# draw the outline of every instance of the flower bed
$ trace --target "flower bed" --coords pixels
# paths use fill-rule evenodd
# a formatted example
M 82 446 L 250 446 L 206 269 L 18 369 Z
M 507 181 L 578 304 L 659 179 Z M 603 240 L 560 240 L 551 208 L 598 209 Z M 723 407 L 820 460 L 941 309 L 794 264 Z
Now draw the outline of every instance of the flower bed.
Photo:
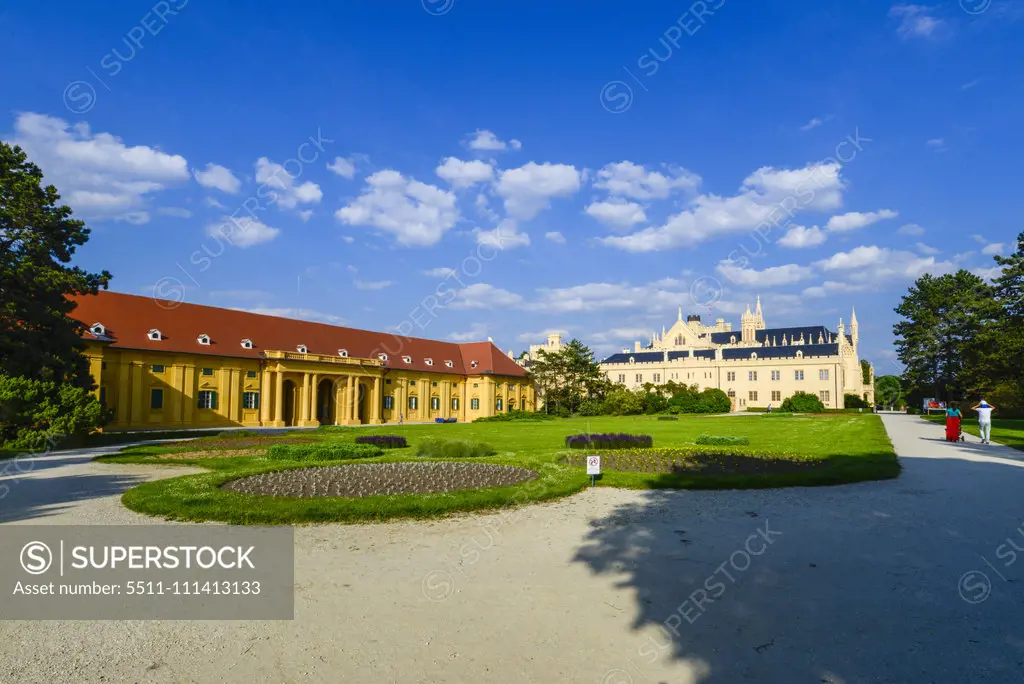
M 634 435 L 623 433 L 618 434 L 583 434 L 567 436 L 565 442 L 567 448 L 578 449 L 623 449 L 653 447 L 653 437 L 645 435 Z
M 601 454 L 601 469 L 605 470 L 653 473 L 697 473 L 707 475 L 749 474 L 768 474 L 800 472 L 823 466 L 826 461 L 792 453 L 755 451 L 749 449 L 711 446 L 647 449 L 626 449 L 614 450 Z M 574 466 L 586 466 L 586 454 L 572 454 L 562 459 L 568 464 Z
M 362 435 L 355 438 L 355 444 L 368 444 L 380 447 L 385 449 L 406 448 L 408 445 L 406 438 L 402 436 L 386 435 Z
M 252 475 L 225 483 L 221 488 L 228 491 L 249 494 L 289 497 L 359 497 L 381 495 L 418 494 L 506 486 L 529 481 L 540 476 L 536 471 L 518 467 L 479 463 L 451 462 L 400 462 L 396 463 L 362 464 L 301 468 Z

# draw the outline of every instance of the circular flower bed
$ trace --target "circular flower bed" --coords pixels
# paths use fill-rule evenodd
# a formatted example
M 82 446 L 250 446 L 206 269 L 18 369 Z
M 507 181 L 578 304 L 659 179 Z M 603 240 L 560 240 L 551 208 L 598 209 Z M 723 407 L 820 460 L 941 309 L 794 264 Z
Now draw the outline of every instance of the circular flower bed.
M 240 493 L 290 497 L 362 497 L 367 496 L 448 492 L 458 490 L 507 486 L 529 481 L 540 475 L 535 471 L 518 467 L 492 464 L 441 462 L 399 462 L 397 463 L 363 464 L 302 468 L 256 474 L 225 483 L 221 489 Z
M 710 446 L 704 447 L 618 450 L 601 453 L 601 470 L 653 473 L 699 473 L 703 475 L 748 475 L 781 474 L 808 471 L 828 465 L 822 460 L 804 458 L 794 454 L 780 454 Z M 563 461 L 572 466 L 585 466 L 586 454 L 570 454 Z

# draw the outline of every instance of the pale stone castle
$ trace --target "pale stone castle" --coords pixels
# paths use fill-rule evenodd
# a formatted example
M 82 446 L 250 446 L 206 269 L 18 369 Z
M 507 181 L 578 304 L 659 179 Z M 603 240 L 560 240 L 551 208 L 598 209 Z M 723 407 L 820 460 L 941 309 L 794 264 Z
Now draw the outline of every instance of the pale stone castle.
M 817 394 L 827 408 L 844 408 L 844 394 L 854 394 L 874 403 L 873 370 L 865 384 L 858 354 L 858 324 L 855 311 L 851 317 L 848 334 L 841 318 L 835 332 L 823 326 L 767 328 L 759 297 L 754 312 L 748 308 L 741 318 L 740 331 L 720 317 L 713 326 L 703 324 L 699 315 L 689 315 L 684 322 L 681 308 L 674 324 L 660 335 L 654 334 L 646 346 L 636 341 L 632 351 L 627 348 L 602 360 L 599 365 L 611 380 L 633 389 L 647 383 L 664 384 L 671 380 L 677 383 L 723 389 L 732 400 L 734 410 L 771 405 L 776 408 L 789 396 L 799 391 Z

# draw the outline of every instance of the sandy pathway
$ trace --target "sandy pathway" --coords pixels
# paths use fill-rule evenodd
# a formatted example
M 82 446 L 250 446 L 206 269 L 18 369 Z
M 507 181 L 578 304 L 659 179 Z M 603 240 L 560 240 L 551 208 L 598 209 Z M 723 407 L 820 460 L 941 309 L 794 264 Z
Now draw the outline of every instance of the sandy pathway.
M 0 622 L 0 682 L 106 681 L 167 682 L 589 682 L 611 684 L 650 682 L 1024 682 L 1024 633 L 1020 631 L 1022 562 L 1008 565 L 995 552 L 1010 536 L 1024 549 L 1020 535 L 1024 479 L 1020 453 L 1001 447 L 941 443 L 941 429 L 910 416 L 883 416 L 906 469 L 899 480 L 839 487 L 746 492 L 632 492 L 598 488 L 559 502 L 443 521 L 341 526 L 309 526 L 296 529 L 296 614 L 293 622 Z M 118 494 L 141 478 L 181 473 L 183 469 L 95 464 L 68 452 L 47 456 L 0 501 L 0 521 L 19 524 L 97 524 L 151 522 L 119 506 Z M 972 569 L 988 573 L 991 591 L 981 601 L 976 591 L 958 591 L 959 579 Z

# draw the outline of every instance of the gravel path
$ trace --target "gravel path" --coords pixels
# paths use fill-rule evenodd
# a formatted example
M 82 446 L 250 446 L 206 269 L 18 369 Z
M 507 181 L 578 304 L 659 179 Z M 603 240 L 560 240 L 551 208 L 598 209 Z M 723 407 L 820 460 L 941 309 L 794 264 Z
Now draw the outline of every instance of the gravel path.
M 161 682 L 585 682 L 615 684 L 670 682 L 733 683 L 1024 682 L 1021 564 L 1008 562 L 1007 537 L 1024 549 L 1022 453 L 1003 447 L 944 443 L 941 428 L 911 416 L 885 415 L 884 420 L 905 468 L 899 480 L 836 487 L 736 492 L 643 492 L 597 489 L 555 503 L 434 522 L 299 527 L 296 531 L 296 620 L 281 622 L 0 622 L 0 682 L 106 681 Z M 0 502 L 4 522 L 99 524 L 147 521 L 119 506 L 117 495 L 136 478 L 181 473 L 181 469 L 82 463 L 85 455 L 49 455 Z M 957 586 L 970 570 L 973 582 Z

